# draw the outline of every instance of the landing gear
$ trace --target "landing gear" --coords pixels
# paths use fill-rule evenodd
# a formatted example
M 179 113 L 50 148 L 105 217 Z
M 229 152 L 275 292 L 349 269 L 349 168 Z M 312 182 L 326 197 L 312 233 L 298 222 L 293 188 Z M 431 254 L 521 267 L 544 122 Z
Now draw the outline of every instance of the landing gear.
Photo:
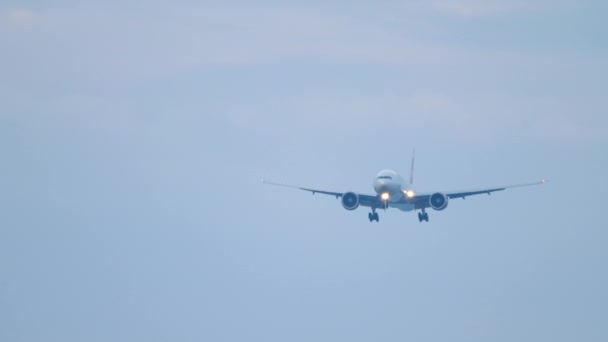
M 368 214 L 368 218 L 370 222 L 377 221 L 375 222 L 379 222 L 379 217 L 378 213 L 374 211 L 369 213 Z
M 422 212 L 418 213 L 418 216 L 419 222 L 425 221 L 428 222 L 429 220 L 429 218 L 428 213 L 427 213 L 423 210 Z

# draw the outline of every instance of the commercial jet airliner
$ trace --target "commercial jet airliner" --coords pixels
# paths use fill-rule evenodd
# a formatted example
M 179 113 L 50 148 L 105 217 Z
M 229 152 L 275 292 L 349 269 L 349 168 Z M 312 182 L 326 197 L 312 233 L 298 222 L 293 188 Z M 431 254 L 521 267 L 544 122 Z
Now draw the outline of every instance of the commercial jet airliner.
M 379 216 L 376 210 L 381 209 L 395 208 L 404 211 L 418 211 L 418 222 L 429 221 L 429 216 L 425 209 L 430 208 L 439 211 L 447 208 L 449 199 L 460 198 L 464 199 L 469 196 L 484 194 L 489 195 L 493 192 L 505 190 L 511 188 L 544 184 L 544 179 L 537 182 L 485 189 L 459 192 L 438 192 L 423 194 L 418 194 L 413 186 L 414 157 L 412 158 L 410 178 L 408 182 L 394 170 L 384 170 L 379 172 L 373 184 L 376 195 L 369 195 L 352 192 L 335 192 L 308 188 L 272 182 L 262 179 L 262 183 L 279 186 L 289 187 L 311 192 L 313 195 L 317 193 L 341 198 L 341 203 L 344 208 L 351 211 L 356 209 L 360 206 L 370 207 L 372 211 L 367 214 L 370 222 L 379 222 Z

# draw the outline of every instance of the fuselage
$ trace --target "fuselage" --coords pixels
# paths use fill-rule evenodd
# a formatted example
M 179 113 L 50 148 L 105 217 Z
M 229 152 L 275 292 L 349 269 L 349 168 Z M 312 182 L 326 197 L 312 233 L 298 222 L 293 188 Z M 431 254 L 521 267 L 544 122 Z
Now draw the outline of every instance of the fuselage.
M 393 170 L 381 170 L 378 174 L 373 184 L 374 190 L 383 201 L 385 201 L 386 205 L 406 211 L 413 210 L 413 205 L 409 205 L 407 201 L 403 201 L 404 197 L 406 199 L 413 198 L 415 195 L 412 185 L 407 183 L 403 177 Z

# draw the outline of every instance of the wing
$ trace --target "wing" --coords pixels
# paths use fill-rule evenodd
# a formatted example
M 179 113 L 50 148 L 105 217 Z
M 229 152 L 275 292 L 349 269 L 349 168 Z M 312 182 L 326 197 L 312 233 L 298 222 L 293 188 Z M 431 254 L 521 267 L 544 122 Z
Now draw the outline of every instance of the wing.
M 261 183 L 270 185 L 279 186 L 293 188 L 305 191 L 311 192 L 313 195 L 317 193 L 325 195 L 335 196 L 337 199 L 343 196 L 344 193 L 340 192 L 335 192 L 323 190 L 314 189 L 292 185 L 278 183 L 262 179 Z M 378 208 L 384 208 L 384 202 L 376 195 L 369 195 L 356 193 L 359 197 L 359 201 L 361 206 Z
M 542 180 L 537 182 L 521 184 L 513 185 L 506 186 L 493 188 L 458 192 L 449 192 L 444 194 L 450 199 L 460 198 L 465 199 L 466 197 L 483 194 L 487 194 L 489 195 L 493 192 L 501 191 L 512 188 L 539 185 L 546 183 L 546 180 Z M 429 197 L 433 194 L 421 194 L 416 196 L 414 200 L 416 209 L 422 209 L 430 207 Z

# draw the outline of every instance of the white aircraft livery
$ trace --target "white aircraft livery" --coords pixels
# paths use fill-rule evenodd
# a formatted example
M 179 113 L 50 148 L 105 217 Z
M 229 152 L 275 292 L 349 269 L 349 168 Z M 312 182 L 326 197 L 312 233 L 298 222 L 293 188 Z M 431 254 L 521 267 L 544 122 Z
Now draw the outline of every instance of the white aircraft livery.
M 341 203 L 344 208 L 351 211 L 356 209 L 360 206 L 370 207 L 371 211 L 367 215 L 370 222 L 379 222 L 379 216 L 376 210 L 381 209 L 395 208 L 404 211 L 418 211 L 418 222 L 429 221 L 429 216 L 425 209 L 430 208 L 439 211 L 446 209 L 450 199 L 460 198 L 464 199 L 469 196 L 486 194 L 511 188 L 544 184 L 544 179 L 537 182 L 485 189 L 459 192 L 438 192 L 423 194 L 418 194 L 413 187 L 414 158 L 412 158 L 410 178 L 408 182 L 394 170 L 381 170 L 372 184 L 376 194 L 369 195 L 352 192 L 335 192 L 308 188 L 272 182 L 262 179 L 262 183 L 272 185 L 294 188 L 310 192 L 314 195 L 315 193 L 334 196 L 341 199 Z

